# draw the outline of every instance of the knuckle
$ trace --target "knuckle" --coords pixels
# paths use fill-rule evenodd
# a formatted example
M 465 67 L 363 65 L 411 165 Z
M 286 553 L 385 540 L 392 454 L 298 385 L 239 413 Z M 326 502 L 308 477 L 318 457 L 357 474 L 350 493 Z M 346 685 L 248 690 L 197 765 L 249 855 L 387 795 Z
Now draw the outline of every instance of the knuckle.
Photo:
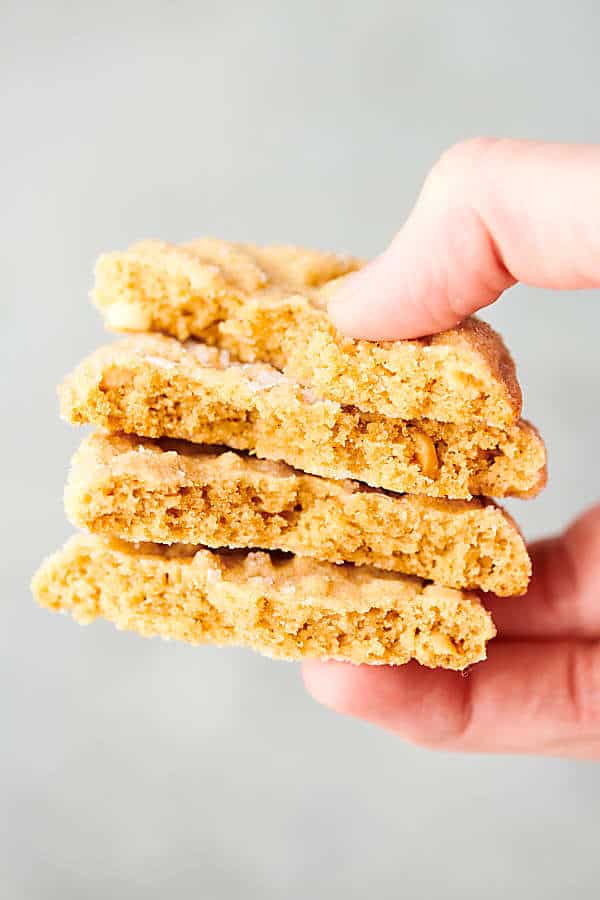
M 471 164 L 486 154 L 500 143 L 500 139 L 491 137 L 487 137 L 482 136 L 462 140 L 452 145 L 442 153 L 434 167 L 444 169 L 460 169 Z
M 469 179 L 474 170 L 479 167 L 483 159 L 496 147 L 501 143 L 501 139 L 489 137 L 476 137 L 459 141 L 444 151 L 435 163 L 430 171 L 425 183 L 425 190 L 439 189 L 441 185 L 447 190 L 452 187 L 463 186 Z

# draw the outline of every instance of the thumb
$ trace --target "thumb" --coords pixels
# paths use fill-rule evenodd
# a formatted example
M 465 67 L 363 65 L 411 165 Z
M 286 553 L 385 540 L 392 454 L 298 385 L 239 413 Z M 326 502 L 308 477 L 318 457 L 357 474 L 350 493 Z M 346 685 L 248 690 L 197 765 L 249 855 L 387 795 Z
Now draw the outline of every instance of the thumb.
M 452 328 L 468 315 L 494 301 L 514 280 L 506 269 L 480 216 L 468 201 L 473 192 L 474 168 L 485 151 L 487 141 L 470 141 L 449 150 L 430 172 L 414 210 L 387 250 L 348 279 L 329 305 L 329 315 L 339 329 L 350 336 L 377 339 L 414 338 Z
M 388 249 L 364 268 L 348 278 L 329 304 L 329 315 L 336 326 L 347 335 L 374 340 L 416 338 L 456 326 L 465 317 L 496 300 L 500 294 L 518 280 L 537 286 L 570 289 L 600 286 L 600 220 L 599 205 L 600 147 L 485 139 L 475 139 L 458 144 L 444 154 L 428 175 L 414 210 Z

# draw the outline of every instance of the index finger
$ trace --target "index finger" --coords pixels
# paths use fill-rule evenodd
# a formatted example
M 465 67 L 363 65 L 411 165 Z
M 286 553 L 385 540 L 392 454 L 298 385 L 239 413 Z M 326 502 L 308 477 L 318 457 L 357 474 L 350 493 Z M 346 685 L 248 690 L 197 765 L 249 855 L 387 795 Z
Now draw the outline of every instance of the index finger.
M 600 751 L 600 646 L 597 641 L 501 641 L 490 647 L 488 662 L 475 667 L 463 678 L 452 672 L 426 669 L 413 662 L 401 667 L 374 666 L 312 660 L 303 662 L 303 674 L 306 687 L 315 699 L 339 712 L 367 720 L 421 746 L 447 751 L 544 754 L 584 759 L 598 759 Z
M 388 249 L 359 272 L 350 277 L 330 304 L 329 313 L 336 327 L 350 336 L 375 340 L 415 338 L 450 328 L 472 313 L 492 303 L 503 291 L 518 281 L 534 286 L 558 289 L 576 289 L 600 287 L 600 147 L 477 138 L 457 145 L 445 153 L 429 174 L 413 212 Z

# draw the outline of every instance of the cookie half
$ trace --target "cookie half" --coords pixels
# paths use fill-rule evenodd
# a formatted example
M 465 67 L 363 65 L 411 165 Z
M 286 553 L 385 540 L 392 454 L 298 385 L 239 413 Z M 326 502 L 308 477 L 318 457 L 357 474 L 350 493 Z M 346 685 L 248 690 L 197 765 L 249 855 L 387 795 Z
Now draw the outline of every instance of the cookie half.
M 153 240 L 136 244 L 127 251 L 106 254 L 98 260 L 93 298 L 110 329 L 136 332 L 159 331 L 183 340 L 194 336 L 228 350 L 240 362 L 267 362 L 324 398 L 372 413 L 407 419 L 428 418 L 446 422 L 471 422 L 477 420 L 501 427 L 514 423 L 521 414 L 522 399 L 513 361 L 499 336 L 485 323 L 471 317 L 454 329 L 418 341 L 372 342 L 345 338 L 332 325 L 325 310 L 342 278 L 362 265 L 354 258 L 293 247 L 258 246 L 206 239 L 178 246 Z
M 545 446 L 534 428 L 523 420 L 502 430 L 480 425 L 457 425 L 426 420 L 408 421 L 367 413 L 319 398 L 269 365 L 232 363 L 226 353 L 196 342 L 184 344 L 160 335 L 141 335 L 127 338 L 96 351 L 75 370 L 60 390 L 62 414 L 69 422 L 102 426 L 111 431 L 131 433 L 147 437 L 170 437 L 198 443 L 221 444 L 276 461 L 281 460 L 305 472 L 337 479 L 350 478 L 393 491 L 425 494 L 433 497 L 468 498 L 473 495 L 501 496 L 532 496 L 544 486 L 546 474 Z
M 195 644 L 244 645 L 269 656 L 292 660 L 307 657 L 375 664 L 403 664 L 414 658 L 426 666 L 460 670 L 486 657 L 486 643 L 496 632 L 490 616 L 474 595 L 428 584 L 410 576 L 395 575 L 366 567 L 336 566 L 296 557 L 281 558 L 261 552 L 232 553 L 153 545 L 136 546 L 77 534 L 60 551 L 44 562 L 33 581 L 33 591 L 39 603 L 53 610 L 68 612 L 82 624 L 101 616 L 122 628 L 148 636 L 158 635 Z
M 532 568 L 523 539 L 511 518 L 492 502 L 431 499 L 421 495 L 396 495 L 351 481 L 338 481 L 305 474 L 280 463 L 261 461 L 238 453 L 173 442 L 158 443 L 134 437 L 97 433 L 86 439 L 74 457 L 65 493 L 66 510 L 73 524 L 91 532 L 132 541 L 197 544 L 213 547 L 276 549 L 335 563 L 350 562 L 416 575 L 453 588 L 480 589 L 504 596 L 524 594 Z

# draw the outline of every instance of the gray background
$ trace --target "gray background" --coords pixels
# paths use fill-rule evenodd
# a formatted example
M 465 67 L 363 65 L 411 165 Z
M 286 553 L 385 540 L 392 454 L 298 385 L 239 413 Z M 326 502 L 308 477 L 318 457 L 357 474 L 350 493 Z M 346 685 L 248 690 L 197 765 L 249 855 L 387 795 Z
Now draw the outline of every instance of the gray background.
M 324 897 L 533 898 L 598 897 L 600 769 L 592 764 L 535 759 L 438 755 L 415 749 L 366 725 L 334 716 L 305 697 L 296 666 L 272 663 L 246 652 L 196 649 L 124 635 L 101 623 L 85 629 L 33 606 L 27 582 L 38 561 L 70 533 L 60 502 L 67 461 L 79 437 L 58 420 L 54 383 L 105 336 L 86 298 L 95 255 L 147 235 L 182 240 L 204 233 L 258 241 L 287 241 L 370 254 L 381 248 L 403 221 L 428 166 L 445 147 L 459 138 L 483 133 L 550 139 L 600 141 L 598 10 L 596 2 L 312 2 L 219 3 L 193 2 L 16 3 L 2 0 L 0 34 L 2 105 L 0 153 L 2 294 L 0 300 L 2 463 L 0 470 L 3 626 L 0 633 L 2 838 L 0 884 L 5 898 Z M 598 493 L 597 342 L 600 307 L 592 295 L 556 295 L 518 288 L 488 314 L 505 334 L 520 364 L 528 414 L 542 427 L 551 451 L 551 483 L 545 495 L 530 504 L 512 504 L 530 537 L 559 528 Z

